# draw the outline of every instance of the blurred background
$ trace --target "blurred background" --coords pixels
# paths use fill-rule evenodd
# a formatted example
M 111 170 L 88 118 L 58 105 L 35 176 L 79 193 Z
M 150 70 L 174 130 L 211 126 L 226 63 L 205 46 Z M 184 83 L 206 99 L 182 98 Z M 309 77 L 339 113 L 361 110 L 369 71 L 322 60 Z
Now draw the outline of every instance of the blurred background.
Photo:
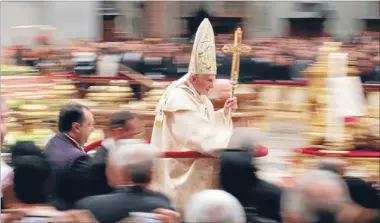
M 283 176 L 287 170 L 289 151 L 311 145 L 325 146 L 327 152 L 335 154 L 349 153 L 359 148 L 371 153 L 353 160 L 351 166 L 356 170 L 355 174 L 375 179 L 378 175 L 377 167 L 379 143 L 379 92 L 380 70 L 379 54 L 380 34 L 380 3 L 376 1 L 77 1 L 1 1 L 1 94 L 6 98 L 9 109 L 7 144 L 11 145 L 18 141 L 33 140 L 42 148 L 56 130 L 56 121 L 59 109 L 69 100 L 76 100 L 91 108 L 96 120 L 96 130 L 91 136 L 90 143 L 102 139 L 108 134 L 107 123 L 109 114 L 120 109 L 128 109 L 137 112 L 145 122 L 149 141 L 153 123 L 155 107 L 166 86 L 186 73 L 192 48 L 192 41 L 198 26 L 204 18 L 209 18 L 215 31 L 217 50 L 218 79 L 230 79 L 232 56 L 222 52 L 223 45 L 233 43 L 233 34 L 237 27 L 241 27 L 243 32 L 243 43 L 252 47 L 251 52 L 241 55 L 239 85 L 236 93 L 239 103 L 239 110 L 234 116 L 235 126 L 256 128 L 261 135 L 258 140 L 272 151 L 264 163 L 268 164 L 266 172 Z M 360 93 L 364 99 L 362 106 L 367 112 L 359 117 L 345 117 L 344 139 L 332 145 L 326 144 L 327 115 L 331 109 L 328 105 L 328 87 L 323 83 L 329 72 L 328 61 L 329 52 L 347 53 L 347 76 L 358 77 Z M 220 107 L 227 96 L 217 84 L 210 97 L 216 108 Z M 313 160 L 314 156 L 303 157 L 303 153 L 298 151 L 300 155 L 305 162 Z M 371 171 L 354 167 L 367 166 Z M 349 100 L 349 96 L 340 100 Z
M 4 1 L 1 7 L 1 27 L 2 64 L 21 63 L 21 58 L 29 65 L 36 67 L 37 59 L 51 61 L 59 55 L 61 61 L 73 57 L 70 52 L 83 52 L 96 54 L 75 54 L 74 57 L 83 57 L 92 62 L 99 61 L 100 53 L 109 52 L 123 54 L 122 63 L 129 65 L 137 72 L 151 76 L 176 78 L 185 73 L 191 49 L 191 41 L 201 20 L 206 17 L 210 18 L 215 31 L 218 48 L 218 75 L 229 76 L 231 59 L 220 52 L 223 44 L 232 42 L 234 29 L 242 27 L 244 42 L 254 47 L 242 60 L 241 79 L 248 81 L 262 79 L 289 79 L 302 77 L 301 71 L 314 61 L 319 44 L 329 41 L 340 41 L 344 43 L 342 49 L 349 54 L 350 59 L 355 60 L 363 81 L 378 81 L 379 48 L 378 43 L 379 21 L 379 3 L 375 1 L 345 2 L 311 1 L 195 1 L 106 1 L 78 2 L 70 1 L 38 2 Z M 75 72 L 85 73 L 91 72 L 112 77 L 113 72 L 103 72 L 96 67 L 92 70 L 80 67 L 81 62 L 72 65 Z M 6 61 L 10 52 L 4 49 L 13 46 L 23 46 L 13 58 L 19 61 Z M 267 63 L 278 65 L 276 68 L 283 70 L 276 75 L 260 66 Z M 54 64 L 41 62 L 38 67 L 46 68 Z M 44 54 L 43 52 L 50 49 L 49 53 Z M 68 62 L 64 64 L 70 67 Z

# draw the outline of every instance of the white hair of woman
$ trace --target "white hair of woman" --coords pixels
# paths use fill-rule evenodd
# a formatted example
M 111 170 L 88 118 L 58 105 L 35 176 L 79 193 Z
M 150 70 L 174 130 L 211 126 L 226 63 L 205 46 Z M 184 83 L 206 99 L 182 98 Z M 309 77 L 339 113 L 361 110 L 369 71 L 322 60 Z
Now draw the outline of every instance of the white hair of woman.
M 206 190 L 200 192 L 193 195 L 188 204 L 187 209 L 185 216 L 185 222 L 198 223 L 242 223 L 246 222 L 246 218 L 244 208 L 236 198 L 230 194 L 224 191 L 220 190 Z

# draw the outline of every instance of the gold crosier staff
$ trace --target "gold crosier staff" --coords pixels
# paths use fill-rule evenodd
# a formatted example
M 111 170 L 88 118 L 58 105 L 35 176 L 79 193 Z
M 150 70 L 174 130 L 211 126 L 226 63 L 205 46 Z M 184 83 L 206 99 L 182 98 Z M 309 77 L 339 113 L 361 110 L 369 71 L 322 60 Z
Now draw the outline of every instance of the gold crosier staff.
M 231 94 L 231 98 L 233 98 L 234 97 L 236 88 L 238 84 L 239 75 L 240 63 L 240 54 L 249 52 L 252 49 L 249 46 L 242 44 L 242 32 L 241 28 L 239 28 L 235 31 L 234 38 L 234 44 L 229 44 L 224 46 L 223 48 L 223 52 L 227 54 L 232 53 L 233 56 L 232 61 L 230 78 L 232 87 Z

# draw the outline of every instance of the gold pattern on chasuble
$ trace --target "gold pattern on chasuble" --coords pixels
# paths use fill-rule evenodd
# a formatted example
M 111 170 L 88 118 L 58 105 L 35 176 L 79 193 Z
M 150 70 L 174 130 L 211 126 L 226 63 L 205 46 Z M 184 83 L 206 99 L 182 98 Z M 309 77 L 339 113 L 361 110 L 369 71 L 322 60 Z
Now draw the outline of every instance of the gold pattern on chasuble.
M 154 122 L 154 125 L 159 128 L 162 128 L 163 126 L 164 117 L 165 115 L 162 109 L 162 107 L 159 111 L 158 116 L 157 114 Z M 167 93 L 164 93 L 164 100 L 163 104 L 165 105 L 167 103 L 168 97 Z
M 154 123 L 155 126 L 159 128 L 162 128 L 163 124 L 163 121 L 160 120 L 156 118 L 155 122 Z M 162 116 L 163 118 L 162 112 L 161 110 L 159 116 Z

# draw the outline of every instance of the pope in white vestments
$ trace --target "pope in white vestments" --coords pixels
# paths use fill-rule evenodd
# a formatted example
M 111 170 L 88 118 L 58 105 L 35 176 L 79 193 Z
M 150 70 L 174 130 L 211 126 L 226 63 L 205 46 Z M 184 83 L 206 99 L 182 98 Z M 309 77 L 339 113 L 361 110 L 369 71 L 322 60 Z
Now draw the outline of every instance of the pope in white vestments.
M 216 75 L 216 56 L 214 32 L 208 19 L 205 19 L 198 28 L 194 42 L 188 74 L 170 85 L 158 103 L 151 141 L 153 145 L 162 151 L 195 151 L 217 157 L 221 149 L 227 148 L 232 132 L 232 122 L 230 112 L 236 110 L 237 103 L 235 98 L 227 99 L 223 109 L 216 111 L 207 96 L 208 91 L 213 87 Z M 193 158 L 179 158 L 175 159 L 159 159 L 154 171 L 152 189 L 162 191 L 168 195 L 176 205 L 176 209 L 182 212 L 192 194 L 207 189 L 214 189 L 219 188 L 219 164 L 218 159 L 208 158 L 197 159 Z

